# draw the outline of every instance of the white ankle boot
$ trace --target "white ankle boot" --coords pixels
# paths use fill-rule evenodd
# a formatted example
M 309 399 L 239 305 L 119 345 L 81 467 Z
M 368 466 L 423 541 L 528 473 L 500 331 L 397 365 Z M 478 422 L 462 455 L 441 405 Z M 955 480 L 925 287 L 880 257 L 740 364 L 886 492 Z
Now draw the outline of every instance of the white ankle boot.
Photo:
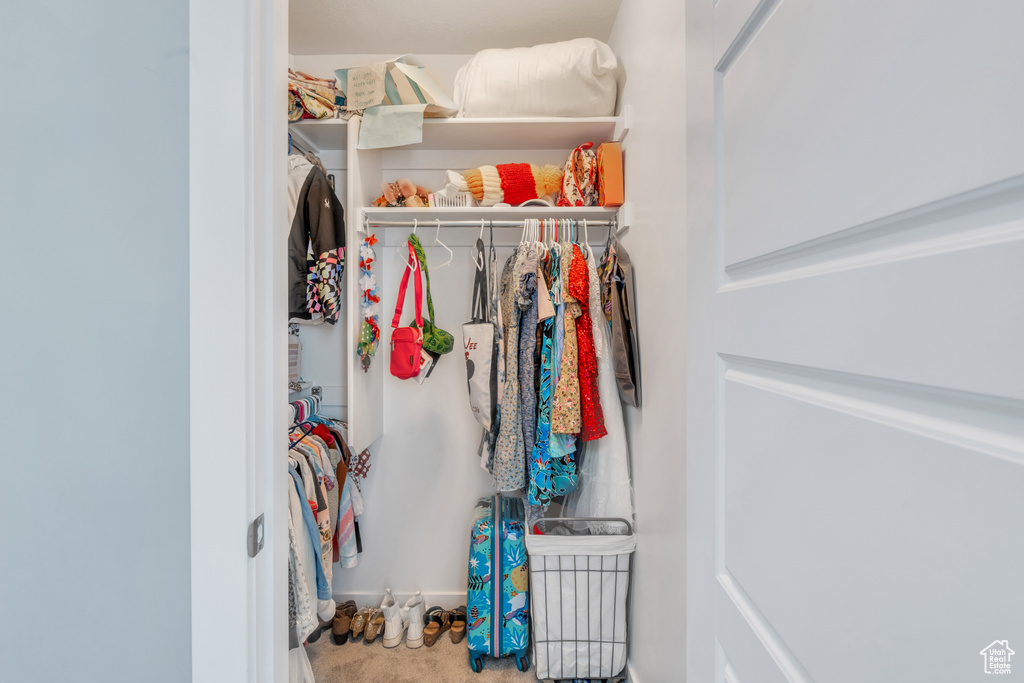
M 381 609 L 384 614 L 385 621 L 384 625 L 383 644 L 385 648 L 393 648 L 400 644 L 407 626 L 407 622 L 403 617 L 402 610 L 395 599 L 389 587 L 381 604 Z
M 403 616 L 408 626 L 406 641 L 407 648 L 418 648 L 422 646 L 424 641 L 424 620 L 425 608 L 423 598 L 418 590 L 415 595 L 407 601 L 403 610 Z

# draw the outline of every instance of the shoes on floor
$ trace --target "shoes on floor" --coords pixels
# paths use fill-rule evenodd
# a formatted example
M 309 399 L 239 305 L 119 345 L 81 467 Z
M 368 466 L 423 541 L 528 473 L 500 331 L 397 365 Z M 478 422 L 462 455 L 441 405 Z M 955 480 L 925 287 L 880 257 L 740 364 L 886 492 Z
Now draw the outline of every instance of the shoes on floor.
M 403 619 L 407 625 L 406 646 L 414 649 L 421 647 L 424 643 L 424 602 L 421 594 L 418 590 L 414 596 L 408 600 L 402 610 L 402 615 Z
M 393 595 L 389 587 L 381 604 L 381 610 L 383 614 L 384 632 L 383 645 L 387 648 L 393 648 L 401 643 L 408 624 L 404 614 Z
M 466 634 L 467 618 L 466 606 L 462 605 L 451 612 L 451 643 L 456 644 L 461 642 Z
M 337 607 L 332 598 L 331 600 L 319 601 L 317 616 L 318 620 L 318 625 L 308 637 L 307 642 L 311 644 L 318 641 L 323 631 L 331 629 L 333 624 L 333 620 Z M 326 618 L 322 615 L 326 612 Z
M 377 608 L 372 608 L 369 612 L 364 630 L 364 641 L 371 644 L 383 630 L 386 622 L 385 616 L 382 610 Z
M 433 606 L 425 612 L 424 642 L 428 647 L 432 647 L 440 636 L 451 628 L 452 617 L 452 613 L 439 606 Z
M 341 645 L 346 643 L 349 637 L 353 618 L 357 610 L 356 604 L 354 600 L 350 600 L 338 606 L 332 625 L 332 639 L 335 645 Z
M 358 638 L 364 632 L 371 607 L 364 607 L 356 612 L 351 620 L 350 635 L 353 638 Z

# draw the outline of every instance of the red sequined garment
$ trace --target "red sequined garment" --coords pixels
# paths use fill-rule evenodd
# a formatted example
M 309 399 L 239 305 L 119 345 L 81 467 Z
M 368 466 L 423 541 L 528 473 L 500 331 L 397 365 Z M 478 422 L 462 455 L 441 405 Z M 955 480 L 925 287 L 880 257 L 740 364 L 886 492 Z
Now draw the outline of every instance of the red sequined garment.
M 578 369 L 582 415 L 582 427 L 581 438 L 585 441 L 600 439 L 607 434 L 603 414 L 598 387 L 598 372 L 589 302 L 590 292 L 587 262 L 578 246 L 574 246 L 574 252 L 568 282 L 568 292 L 582 304 L 582 312 L 577 321 L 576 329 L 578 344 Z

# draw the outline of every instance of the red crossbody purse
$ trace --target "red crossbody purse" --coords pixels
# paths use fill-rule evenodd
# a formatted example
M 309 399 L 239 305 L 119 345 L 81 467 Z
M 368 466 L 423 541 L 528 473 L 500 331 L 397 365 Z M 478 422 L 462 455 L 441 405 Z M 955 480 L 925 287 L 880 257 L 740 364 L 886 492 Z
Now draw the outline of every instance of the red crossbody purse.
M 405 268 L 398 293 L 395 315 L 393 319 L 390 355 L 390 370 L 393 375 L 401 379 L 415 378 L 419 373 L 421 364 L 422 334 L 423 323 L 422 314 L 422 286 L 418 260 L 412 245 L 408 243 L 409 253 L 409 261 Z M 399 327 L 405 297 L 410 273 L 414 273 L 415 309 L 416 327 Z

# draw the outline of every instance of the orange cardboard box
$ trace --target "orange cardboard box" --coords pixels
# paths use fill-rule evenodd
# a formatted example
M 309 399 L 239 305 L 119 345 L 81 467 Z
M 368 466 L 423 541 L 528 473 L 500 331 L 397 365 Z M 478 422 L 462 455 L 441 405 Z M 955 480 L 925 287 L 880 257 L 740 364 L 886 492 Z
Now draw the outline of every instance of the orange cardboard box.
M 596 157 L 598 169 L 598 203 L 602 206 L 621 206 L 624 200 L 623 165 L 621 143 L 615 142 L 606 142 L 599 146 L 596 153 Z

